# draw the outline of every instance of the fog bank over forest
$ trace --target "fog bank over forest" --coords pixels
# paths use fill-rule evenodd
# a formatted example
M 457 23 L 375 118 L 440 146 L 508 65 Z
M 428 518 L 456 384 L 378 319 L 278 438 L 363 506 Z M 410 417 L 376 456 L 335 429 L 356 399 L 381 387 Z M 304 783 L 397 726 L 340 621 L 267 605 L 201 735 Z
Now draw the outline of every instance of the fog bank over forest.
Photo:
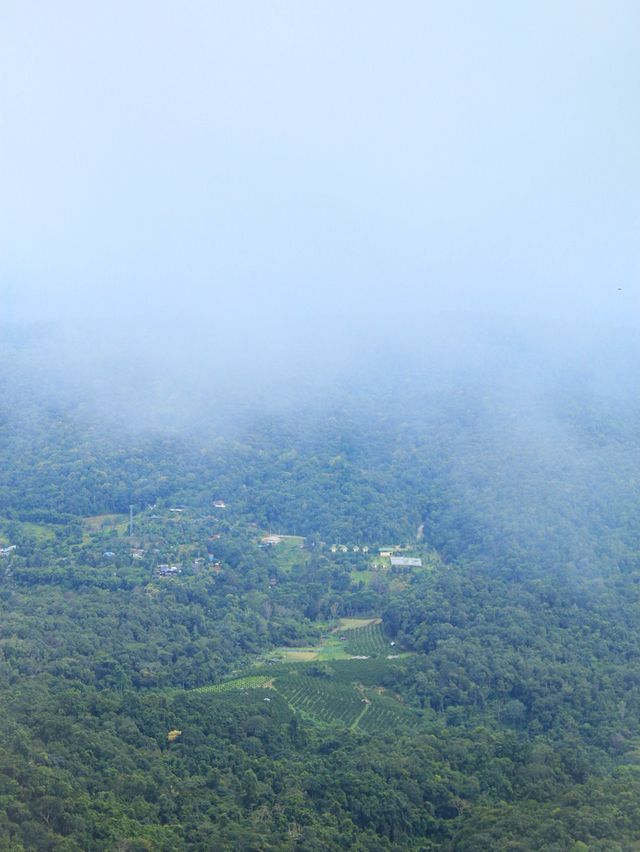
M 524 9 L 497 2 L 487 6 L 408 3 L 392 13 L 387 4 L 352 2 L 330 12 L 293 3 L 225 4 L 113 3 L 101 11 L 72 0 L 47 9 L 30 1 L 3 5 L 0 20 L 0 114 L 13 116 L 0 145 L 6 181 L 0 201 L 3 397 L 7 417 L 24 421 L 13 438 L 24 442 L 70 415 L 78 422 L 135 437 L 151 431 L 206 441 L 223 434 L 245 440 L 257 423 L 271 422 L 285 449 L 310 434 L 353 448 L 354 471 L 359 453 L 370 453 L 371 468 L 404 459 L 394 477 L 439 471 L 464 499 L 464 517 L 493 489 L 507 505 L 561 513 L 618 484 L 623 504 L 633 492 L 624 476 L 637 451 L 640 190 L 637 38 L 638 10 L 633 3 L 540 3 Z M 381 434 L 385 457 L 373 459 Z
M 368 363 L 373 374 L 404 360 L 410 372 L 444 376 L 468 367 L 502 375 L 513 366 L 539 374 L 573 368 L 605 387 L 617 384 L 630 363 L 627 342 L 639 328 L 640 196 L 637 31 L 639 12 L 634 3 L 538 3 L 525 9 L 497 2 L 481 8 L 469 1 L 446 8 L 412 1 L 392 12 L 386 3 L 352 2 L 330 11 L 293 3 L 243 4 L 116 2 L 101 10 L 70 0 L 49 8 L 30 1 L 4 4 L 0 14 L 0 114 L 10 116 L 1 133 L 0 265 L 3 321 L 35 324 L 43 376 L 56 385 L 94 386 L 94 397 L 159 398 L 182 391 L 183 405 L 219 386 L 255 393 L 305 381 L 325 388 Z
M 293 316 L 254 318 L 239 314 L 223 326 L 210 320 L 209 315 L 174 324 L 169 318 L 101 319 L 4 323 L 2 336 L 5 364 L 11 365 L 4 378 L 6 387 L 42 401 L 80 403 L 103 414 L 110 413 L 138 428 L 155 425 L 160 411 L 178 428 L 217 410 L 231 417 L 235 409 L 252 410 L 258 415 L 292 407 L 326 406 L 369 394 L 373 405 L 383 405 L 395 396 L 400 402 L 441 393 L 479 395 L 520 416 L 544 416 L 543 398 L 563 392 L 601 400 L 633 400 L 640 359 L 640 349 L 633 329 L 607 326 L 575 328 L 562 322 L 530 324 L 519 320 L 474 315 L 430 315 L 426 313 L 373 322 L 329 319 L 302 326 Z

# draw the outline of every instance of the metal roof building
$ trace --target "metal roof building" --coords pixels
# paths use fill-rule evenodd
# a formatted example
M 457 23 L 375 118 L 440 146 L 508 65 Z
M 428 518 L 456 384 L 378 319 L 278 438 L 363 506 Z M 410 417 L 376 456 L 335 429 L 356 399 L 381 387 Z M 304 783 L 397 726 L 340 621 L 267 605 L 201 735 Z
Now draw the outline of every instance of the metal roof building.
M 402 557 L 392 556 L 390 557 L 391 567 L 422 567 L 422 560 L 419 558 Z

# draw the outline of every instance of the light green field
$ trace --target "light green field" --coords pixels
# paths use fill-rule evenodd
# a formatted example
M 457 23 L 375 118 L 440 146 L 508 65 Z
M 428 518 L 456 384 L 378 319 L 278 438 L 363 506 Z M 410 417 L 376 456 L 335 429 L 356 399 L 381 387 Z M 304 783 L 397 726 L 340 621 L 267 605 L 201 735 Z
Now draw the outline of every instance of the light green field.
M 343 644 L 337 637 L 329 636 L 322 646 L 303 648 L 294 648 L 282 647 L 275 650 L 274 656 L 281 658 L 283 662 L 299 662 L 322 661 L 341 659 L 349 659 L 350 655 L 344 650 Z
M 103 514 L 101 515 L 91 516 L 84 518 L 84 524 L 88 531 L 93 532 L 98 532 L 103 529 L 111 529 L 115 528 L 119 530 L 126 529 L 128 522 L 128 516 L 125 514 Z
M 322 649 L 318 648 L 292 648 L 282 647 L 275 650 L 274 655 L 282 658 L 286 662 L 306 662 L 318 659 Z
M 43 523 L 23 522 L 21 525 L 23 530 L 29 535 L 32 535 L 39 542 L 55 539 L 55 532 L 54 527 Z
M 90 516 L 83 518 L 83 543 L 89 543 L 92 536 L 104 531 L 122 533 L 126 532 L 128 525 L 128 516 L 124 514 L 100 514 L 102 515 Z
M 379 617 L 373 618 L 342 618 L 339 622 L 324 639 L 321 645 L 304 647 L 282 647 L 275 649 L 272 656 L 280 659 L 284 662 L 300 662 L 340 660 L 352 659 L 352 655 L 346 650 L 347 642 L 340 635 L 357 629 L 376 625 L 382 623 Z
M 304 542 L 304 538 L 299 536 L 280 536 L 282 540 L 272 548 L 273 553 L 280 569 L 284 571 L 289 572 L 296 565 L 304 564 L 308 561 L 310 553 L 301 547 Z

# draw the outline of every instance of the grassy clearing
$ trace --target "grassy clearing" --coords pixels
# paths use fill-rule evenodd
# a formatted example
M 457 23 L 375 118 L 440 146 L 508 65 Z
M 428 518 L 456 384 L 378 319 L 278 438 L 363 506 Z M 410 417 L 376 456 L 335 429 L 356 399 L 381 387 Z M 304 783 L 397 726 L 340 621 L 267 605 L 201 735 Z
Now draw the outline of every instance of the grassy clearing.
M 126 529 L 128 522 L 128 516 L 125 514 L 103 514 L 94 516 L 86 517 L 83 522 L 86 529 L 90 532 L 98 532 L 104 529 L 117 529 L 119 530 Z
M 323 638 L 321 645 L 310 647 L 281 647 L 274 650 L 272 657 L 286 663 L 319 662 L 323 661 L 348 660 L 354 655 L 373 654 L 380 654 L 383 650 L 387 651 L 387 643 L 381 628 L 381 620 L 378 616 L 371 618 L 344 618 L 340 619 L 338 626 L 333 628 L 329 634 Z M 354 646 L 355 650 L 350 649 L 351 638 L 362 640 Z M 357 637 L 352 637 L 352 632 L 361 630 L 369 630 Z M 362 648 L 369 648 L 368 652 Z
M 280 647 L 274 653 L 274 657 L 278 657 L 287 662 L 299 662 L 322 661 L 341 659 L 348 659 L 350 655 L 346 651 L 344 645 L 337 636 L 331 635 L 325 640 L 321 646 L 314 647 L 298 648 Z
M 319 651 L 317 659 L 321 661 L 348 660 L 350 656 L 345 647 L 339 640 L 329 637 L 323 646 Z
M 290 572 L 294 566 L 303 564 L 308 561 L 310 554 L 302 546 L 304 542 L 304 538 L 299 536 L 280 536 L 281 540 L 279 544 L 275 545 L 272 549 L 275 558 L 280 569 L 285 572 Z
M 43 523 L 27 522 L 21 522 L 21 527 L 22 531 L 29 535 L 34 537 L 39 542 L 50 541 L 55 539 L 55 527 Z
M 289 648 L 283 647 L 275 649 L 274 657 L 279 657 L 289 662 L 307 662 L 317 659 L 320 649 L 316 648 Z

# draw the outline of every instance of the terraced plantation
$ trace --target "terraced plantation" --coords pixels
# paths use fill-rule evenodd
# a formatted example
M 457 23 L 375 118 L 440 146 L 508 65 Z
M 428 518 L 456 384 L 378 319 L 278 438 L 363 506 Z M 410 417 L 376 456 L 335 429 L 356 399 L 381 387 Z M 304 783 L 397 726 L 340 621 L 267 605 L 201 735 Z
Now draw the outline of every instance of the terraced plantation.
M 381 618 L 343 618 L 318 647 L 277 649 L 280 664 L 270 666 L 268 674 L 261 674 L 265 665 L 249 670 L 244 675 L 217 684 L 196 689 L 189 692 L 224 696 L 245 702 L 250 699 L 250 691 L 265 690 L 264 700 L 278 699 L 313 722 L 374 732 L 402 726 L 413 726 L 419 721 L 419 714 L 405 707 L 384 689 L 394 687 L 394 672 L 401 661 L 389 658 L 395 647 L 384 633 Z
M 285 699 L 293 709 L 318 722 L 353 728 L 359 727 L 370 732 L 405 725 L 414 725 L 418 719 L 417 715 L 403 707 L 396 699 L 380 694 L 375 690 L 367 689 L 356 683 L 344 684 L 327 679 L 295 674 L 288 677 L 275 679 L 275 688 Z
M 352 686 L 339 684 L 317 678 L 300 675 L 294 675 L 277 680 L 276 690 L 285 698 L 292 708 L 318 721 L 326 723 L 335 723 L 349 727 L 354 725 L 366 706 L 361 695 Z
M 358 722 L 358 727 L 369 732 L 391 730 L 401 725 L 415 726 L 419 720 L 419 715 L 406 708 L 394 698 L 388 697 L 369 690 L 366 694 L 371 699 L 371 704 L 367 706 L 367 711 Z
M 347 639 L 345 645 L 345 649 L 350 655 L 357 656 L 385 656 L 393 652 L 393 648 L 390 643 L 390 640 L 383 634 L 381 621 L 369 623 L 365 626 L 350 630 L 346 633 Z
M 238 690 L 260 688 L 264 688 L 269 686 L 272 679 L 266 676 L 253 676 L 253 675 L 222 682 L 217 684 L 209 685 L 189 690 L 190 692 L 199 693 L 218 693 Z
M 347 684 L 354 683 L 361 684 L 366 687 L 373 686 L 387 686 L 397 662 L 388 660 L 382 657 L 371 657 L 364 660 L 345 660 L 333 661 L 330 665 L 331 679 L 337 683 Z

